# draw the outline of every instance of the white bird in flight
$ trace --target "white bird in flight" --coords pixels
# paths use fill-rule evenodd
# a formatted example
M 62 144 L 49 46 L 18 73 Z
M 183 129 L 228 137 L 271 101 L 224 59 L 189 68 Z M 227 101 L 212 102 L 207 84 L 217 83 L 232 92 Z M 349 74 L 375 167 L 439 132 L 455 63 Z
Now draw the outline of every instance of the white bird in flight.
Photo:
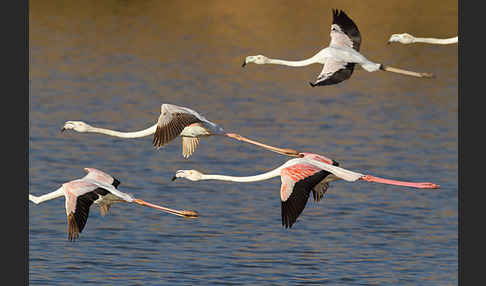
M 123 132 L 102 128 L 92 126 L 82 121 L 66 121 L 60 132 L 67 130 L 73 130 L 79 132 L 83 132 L 98 133 L 121 138 L 135 138 L 148 136 L 154 134 L 153 141 L 153 145 L 158 148 L 167 144 L 178 136 L 182 137 L 182 154 L 187 159 L 195 150 L 199 142 L 200 137 L 215 135 L 219 135 L 250 143 L 264 148 L 271 151 L 290 156 L 299 156 L 299 152 L 291 149 L 274 147 L 247 138 L 235 133 L 226 133 L 224 129 L 218 125 L 208 120 L 192 109 L 171 104 L 162 104 L 161 109 L 161 113 L 156 124 L 146 129 L 134 132 Z
M 351 171 L 338 167 L 339 163 L 324 156 L 311 153 L 300 153 L 304 157 L 291 159 L 279 167 L 271 171 L 259 175 L 244 177 L 240 177 L 221 175 L 207 175 L 195 170 L 178 170 L 172 179 L 183 178 L 193 181 L 206 180 L 216 180 L 238 182 L 253 182 L 266 180 L 277 176 L 281 176 L 281 187 L 280 191 L 282 224 L 286 228 L 291 227 L 296 221 L 298 217 L 302 212 L 307 202 L 311 191 L 312 191 L 314 200 L 319 202 L 327 190 L 330 182 L 341 180 L 352 182 L 360 180 L 370 182 L 425 189 L 431 189 L 440 188 L 437 184 L 425 182 L 411 182 L 392 180 L 359 173 Z
M 116 189 L 120 183 L 120 181 L 100 170 L 92 168 L 83 168 L 88 174 L 82 178 L 70 181 L 63 184 L 58 190 L 39 196 L 29 194 L 29 200 L 37 204 L 63 196 L 65 197 L 65 206 L 67 218 L 68 232 L 68 239 L 71 241 L 77 239 L 84 228 L 88 218 L 90 206 L 94 203 L 99 206 L 102 216 L 106 215 L 109 210 L 111 205 L 118 202 L 128 202 L 150 207 L 172 214 L 183 217 L 192 218 L 198 217 L 198 212 L 190 210 L 176 210 L 161 206 L 149 203 L 143 200 L 134 198 L 132 195 L 122 192 Z
M 429 38 L 415 37 L 407 33 L 402 33 L 404 34 L 394 34 L 389 38 L 388 43 L 389 44 L 393 42 L 398 42 L 404 44 L 420 43 L 437 44 L 442 45 L 453 44 L 458 43 L 458 36 L 454 37 L 441 39 L 437 38 Z
M 272 59 L 262 55 L 251 56 L 247 56 L 242 66 L 245 67 L 247 63 L 264 64 L 276 64 L 297 67 L 305 66 L 316 63 L 325 65 L 314 83 L 308 82 L 312 87 L 317 86 L 331 85 L 339 83 L 350 78 L 353 72 L 355 65 L 358 64 L 364 69 L 369 72 L 381 70 L 412 76 L 430 78 L 434 74 L 426 73 L 421 73 L 395 68 L 370 61 L 359 52 L 361 41 L 361 36 L 357 26 L 344 12 L 333 9 L 333 21 L 330 34 L 331 40 L 330 45 L 320 51 L 312 57 L 304 60 L 296 61 L 292 61 L 276 59 Z

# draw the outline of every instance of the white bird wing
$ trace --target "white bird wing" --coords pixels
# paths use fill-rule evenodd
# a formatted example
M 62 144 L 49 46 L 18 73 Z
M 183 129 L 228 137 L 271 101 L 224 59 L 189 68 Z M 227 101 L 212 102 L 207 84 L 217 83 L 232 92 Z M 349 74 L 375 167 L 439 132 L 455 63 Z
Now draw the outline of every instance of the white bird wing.
M 182 149 L 183 157 L 185 158 L 189 158 L 195 150 L 199 143 L 199 138 L 195 137 L 182 137 Z
M 114 185 L 116 189 L 116 187 L 120 184 L 120 181 L 112 176 L 100 170 L 93 168 L 84 168 L 84 169 L 87 173 L 87 174 L 84 178 L 92 179 L 98 181 Z
M 327 58 L 325 62 L 324 66 L 321 72 L 314 83 L 310 83 L 312 87 L 316 86 L 320 86 L 331 85 L 339 83 L 351 77 L 352 73 L 353 73 L 355 64 L 336 60 L 332 58 Z
M 365 175 L 360 173 L 355 172 L 339 167 L 328 164 L 318 161 L 310 159 L 305 158 L 301 158 L 299 159 L 304 160 L 308 162 L 308 163 L 320 168 L 333 174 L 337 177 L 342 179 L 346 181 L 353 182 L 358 180 Z
M 347 47 L 355 49 L 357 51 L 359 51 L 361 42 L 361 36 L 358 28 L 351 18 L 346 15 L 344 11 L 337 10 L 333 9 L 333 25 L 337 25 L 340 30 L 335 30 L 331 28 L 331 34 L 330 32 L 331 39 L 330 46 Z
M 113 185 L 87 178 L 86 177 L 85 181 L 96 186 L 104 189 L 108 191 L 112 194 L 128 202 L 131 202 L 135 199 L 131 195 L 120 191 L 116 189 Z
M 169 104 L 163 104 L 161 108 L 161 114 L 159 117 L 155 134 L 154 133 L 153 144 L 156 147 L 160 147 L 166 144 L 176 138 L 184 129 L 186 127 L 194 123 L 202 122 L 206 119 L 197 113 L 190 109 Z

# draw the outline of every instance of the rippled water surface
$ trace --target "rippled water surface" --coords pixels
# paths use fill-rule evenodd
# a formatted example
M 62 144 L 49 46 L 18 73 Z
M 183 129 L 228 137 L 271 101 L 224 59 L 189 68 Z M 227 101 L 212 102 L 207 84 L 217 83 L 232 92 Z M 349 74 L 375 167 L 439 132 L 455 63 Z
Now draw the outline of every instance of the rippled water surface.
M 202 217 L 189 220 L 129 204 L 116 204 L 105 218 L 93 207 L 86 227 L 76 243 L 67 241 L 64 198 L 29 206 L 29 281 L 31 285 L 324 285 L 457 285 L 458 272 L 458 46 L 385 44 L 390 34 L 406 32 L 419 36 L 451 37 L 457 35 L 457 1 L 87 1 L 47 1 L 30 1 L 30 106 L 29 173 L 30 193 L 40 194 L 56 190 L 62 183 L 85 175 L 82 167 L 97 167 L 121 179 L 120 189 L 149 201 L 179 209 L 196 209 Z M 95 125 L 126 131 L 145 129 L 157 120 L 162 102 L 190 107 L 229 130 L 269 144 L 322 154 L 337 160 L 344 168 L 390 178 L 440 183 L 439 190 L 419 190 L 361 182 L 334 182 L 321 203 L 310 201 L 292 229 L 281 228 L 279 178 L 253 183 L 169 181 L 177 169 L 197 169 L 203 172 L 244 176 L 268 171 L 284 163 L 288 158 L 244 143 L 214 136 L 203 140 L 190 160 L 182 158 L 180 138 L 157 151 L 151 145 L 152 138 L 120 139 L 96 134 L 59 133 L 65 120 L 82 120 Z M 434 80 L 412 78 L 384 72 L 369 73 L 358 67 L 350 80 L 334 86 L 312 88 L 308 85 L 323 68 L 319 65 L 298 68 L 250 65 L 240 68 L 245 55 L 263 54 L 271 57 L 295 60 L 309 57 L 329 43 L 331 8 L 342 8 L 356 21 L 363 36 L 361 52 L 372 60 L 407 69 L 436 73 Z

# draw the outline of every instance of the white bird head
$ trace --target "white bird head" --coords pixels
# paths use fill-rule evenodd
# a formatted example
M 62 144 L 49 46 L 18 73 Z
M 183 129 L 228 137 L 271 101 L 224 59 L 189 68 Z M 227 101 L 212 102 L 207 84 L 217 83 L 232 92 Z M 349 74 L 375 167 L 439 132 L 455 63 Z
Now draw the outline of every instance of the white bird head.
M 61 130 L 61 132 L 64 132 L 66 130 L 74 130 L 78 132 L 87 132 L 91 126 L 84 122 L 80 121 L 66 121 L 64 125 Z
M 244 62 L 242 66 L 243 68 L 247 63 L 264 64 L 268 63 L 268 58 L 262 55 L 258 55 L 254 56 L 248 56 L 246 57 Z
M 172 181 L 176 180 L 178 178 L 185 178 L 192 181 L 198 181 L 202 179 L 202 173 L 196 170 L 178 170 L 172 179 Z
M 40 203 L 39 202 L 39 198 L 33 195 L 29 194 L 29 200 L 36 204 Z
M 399 42 L 403 44 L 410 44 L 415 42 L 415 38 L 411 35 L 407 33 L 402 33 L 404 34 L 393 34 L 388 41 L 388 44 L 392 42 Z

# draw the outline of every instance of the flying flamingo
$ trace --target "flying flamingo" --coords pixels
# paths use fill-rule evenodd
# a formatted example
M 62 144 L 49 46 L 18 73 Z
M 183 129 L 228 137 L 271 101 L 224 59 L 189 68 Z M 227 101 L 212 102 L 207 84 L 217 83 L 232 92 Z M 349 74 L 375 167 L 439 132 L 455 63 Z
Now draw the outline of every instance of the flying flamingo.
M 425 38 L 415 37 L 407 33 L 402 33 L 404 34 L 394 34 L 389 38 L 388 43 L 389 44 L 393 42 L 399 42 L 403 44 L 419 43 L 440 44 L 440 45 L 453 44 L 458 43 L 458 36 L 449 38 L 442 39 L 434 38 Z
M 305 207 L 312 190 L 314 201 L 320 201 L 324 194 L 327 190 L 329 183 L 340 179 L 351 182 L 359 180 L 407 187 L 428 189 L 435 188 L 439 188 L 439 185 L 423 182 L 409 182 L 386 179 L 354 172 L 338 167 L 340 163 L 320 155 L 311 153 L 302 153 L 303 157 L 291 159 L 279 167 L 271 171 L 259 175 L 244 177 L 240 177 L 220 175 L 207 175 L 195 170 L 178 170 L 172 180 L 179 178 L 185 178 L 192 181 L 207 180 L 216 180 L 238 182 L 253 182 L 266 180 L 277 176 L 281 176 L 281 187 L 280 191 L 282 224 L 286 228 L 290 228 L 294 223 Z
M 131 195 L 120 191 L 116 189 L 120 181 L 102 171 L 92 168 L 83 168 L 88 173 L 85 177 L 65 183 L 57 190 L 40 196 L 35 196 L 29 193 L 29 200 L 37 204 L 53 199 L 64 196 L 66 201 L 65 204 L 67 218 L 68 232 L 68 239 L 71 241 L 77 239 L 84 228 L 88 218 L 90 206 L 94 203 L 98 205 L 103 216 L 106 215 L 111 205 L 117 202 L 128 202 L 150 207 L 172 214 L 183 217 L 192 218 L 198 217 L 198 213 L 191 210 L 176 210 L 161 206 L 149 203 L 140 199 L 136 199 Z
M 195 150 L 199 142 L 200 137 L 216 135 L 226 136 L 241 141 L 247 142 L 284 155 L 293 156 L 299 156 L 299 152 L 291 149 L 273 147 L 244 137 L 238 134 L 232 133 L 226 133 L 223 128 L 208 120 L 192 109 L 171 104 L 162 104 L 161 109 L 161 113 L 156 124 L 144 130 L 133 132 L 123 132 L 101 128 L 91 126 L 84 122 L 80 121 L 66 121 L 60 132 L 71 129 L 80 132 L 85 132 L 98 133 L 123 138 L 135 138 L 147 136 L 154 134 L 153 141 L 153 145 L 158 148 L 170 142 L 178 136 L 182 137 L 182 154 L 187 159 Z
M 330 45 L 320 51 L 312 57 L 304 60 L 296 61 L 292 61 L 276 59 L 272 59 L 262 55 L 251 56 L 247 56 L 242 66 L 244 67 L 247 63 L 264 64 L 276 64 L 297 67 L 305 66 L 316 63 L 324 65 L 322 72 L 318 75 L 317 79 L 314 83 L 309 82 L 312 87 L 317 86 L 331 85 L 339 83 L 350 78 L 354 70 L 355 64 L 358 64 L 367 71 L 370 72 L 381 70 L 417 77 L 434 77 L 429 73 L 421 73 L 395 68 L 370 61 L 359 52 L 361 41 L 361 36 L 357 26 L 344 12 L 333 9 L 333 21 L 330 34 L 331 40 Z

